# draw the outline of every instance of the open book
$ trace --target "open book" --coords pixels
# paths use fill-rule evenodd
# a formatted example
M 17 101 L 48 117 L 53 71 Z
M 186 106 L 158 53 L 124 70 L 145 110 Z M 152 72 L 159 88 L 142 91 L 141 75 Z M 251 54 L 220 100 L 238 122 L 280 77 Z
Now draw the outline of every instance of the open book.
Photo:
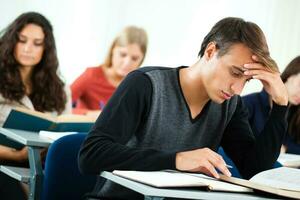
M 40 112 L 22 108 L 16 108 L 12 109 L 3 125 L 4 128 L 18 129 L 37 132 L 41 130 L 52 131 L 58 131 L 56 132 L 66 131 L 85 132 L 89 131 L 91 127 L 94 123 L 96 119 L 93 117 L 82 115 L 66 115 L 54 116 Z
M 247 187 L 258 190 L 286 197 L 300 199 L 300 169 L 291 168 L 285 167 L 282 167 L 264 171 L 253 176 L 249 181 L 247 180 L 232 177 L 228 177 L 220 174 L 220 179 L 224 181 Z
M 249 180 L 241 179 L 232 177 L 228 177 L 224 175 L 220 174 L 220 180 L 209 177 L 202 174 L 181 172 L 169 170 L 165 171 L 154 171 L 150 172 L 140 171 L 123 171 L 117 170 L 113 171 L 113 174 L 132 180 L 156 187 L 205 187 L 210 190 L 220 191 L 235 192 L 249 192 L 253 191 L 252 189 L 258 190 L 270 193 L 281 196 L 293 198 L 300 199 L 300 169 L 289 168 L 285 167 L 281 167 L 275 169 L 267 170 L 257 174 Z
M 281 163 L 283 166 L 290 167 L 296 167 L 294 168 L 300 167 L 300 155 L 294 154 L 285 153 L 281 153 L 279 156 L 278 160 L 277 161 Z
M 252 190 L 248 188 L 220 181 L 218 180 L 202 174 L 189 173 L 185 173 L 171 170 L 161 171 L 152 171 L 148 172 L 142 171 L 130 171 L 114 170 L 113 173 L 114 174 L 124 178 L 143 183 L 151 186 L 164 188 L 179 187 L 201 187 L 210 190 L 219 191 L 242 192 L 252 192 Z

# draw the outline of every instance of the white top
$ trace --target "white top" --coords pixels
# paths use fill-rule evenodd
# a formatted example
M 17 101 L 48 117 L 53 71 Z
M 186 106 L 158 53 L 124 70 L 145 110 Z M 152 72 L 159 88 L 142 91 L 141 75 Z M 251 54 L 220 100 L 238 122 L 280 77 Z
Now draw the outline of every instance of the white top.
M 0 127 L 2 127 L 12 108 L 21 107 L 26 108 L 32 110 L 34 110 L 34 107 L 29 97 L 28 96 L 24 96 L 21 100 L 20 103 L 15 101 L 10 101 L 6 99 L 0 94 Z M 69 86 L 65 86 L 65 90 L 67 98 L 65 109 L 62 114 L 71 114 L 72 110 L 72 104 L 71 95 L 71 91 Z M 57 112 L 46 112 L 54 115 L 58 115 Z

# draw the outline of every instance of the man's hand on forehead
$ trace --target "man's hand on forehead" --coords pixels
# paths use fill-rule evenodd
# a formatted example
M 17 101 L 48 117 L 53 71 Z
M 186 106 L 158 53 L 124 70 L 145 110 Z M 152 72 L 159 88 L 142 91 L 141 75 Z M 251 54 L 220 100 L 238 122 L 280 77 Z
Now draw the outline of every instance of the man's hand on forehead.
M 252 57 L 251 57 L 253 61 L 253 63 L 248 63 L 243 66 L 243 68 L 247 70 L 252 69 L 261 69 L 272 73 L 274 72 L 278 72 L 278 70 L 274 69 L 273 70 L 271 66 L 265 66 L 259 59 L 256 55 L 252 55 Z M 258 64 L 256 65 L 250 65 L 252 64 Z
M 288 98 L 287 91 L 284 84 L 281 79 L 279 71 L 275 71 L 270 68 L 271 67 L 265 66 L 259 62 L 255 62 L 251 63 L 248 63 L 243 66 L 246 70 L 244 71 L 244 75 L 249 76 L 253 78 L 261 81 L 264 87 L 264 88 L 271 97 L 274 102 L 280 105 L 287 105 L 288 101 Z M 256 56 L 252 56 L 252 60 L 258 61 L 257 57 Z

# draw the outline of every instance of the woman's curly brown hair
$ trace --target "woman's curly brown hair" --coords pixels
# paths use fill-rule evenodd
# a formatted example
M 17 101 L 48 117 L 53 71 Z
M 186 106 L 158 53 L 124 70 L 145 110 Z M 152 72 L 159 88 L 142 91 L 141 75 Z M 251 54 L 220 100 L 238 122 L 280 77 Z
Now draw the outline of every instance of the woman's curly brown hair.
M 49 112 L 56 111 L 60 113 L 65 109 L 66 99 L 66 94 L 64 90 L 64 84 L 57 74 L 58 66 L 58 62 L 55 43 L 52 26 L 46 18 L 40 14 L 35 12 L 28 12 L 21 15 L 6 28 L 1 32 L 0 41 L 0 92 L 5 99 L 12 101 L 20 102 L 22 98 L 26 95 L 25 90 L 25 86 L 22 81 L 19 69 L 19 64 L 14 56 L 14 50 L 19 38 L 19 34 L 26 25 L 30 24 L 34 24 L 41 27 L 45 35 L 44 44 L 44 50 L 42 58 L 39 64 L 36 65 L 33 70 L 31 79 L 32 83 L 32 91 L 29 96 L 36 110 L 44 112 L 47 111 Z

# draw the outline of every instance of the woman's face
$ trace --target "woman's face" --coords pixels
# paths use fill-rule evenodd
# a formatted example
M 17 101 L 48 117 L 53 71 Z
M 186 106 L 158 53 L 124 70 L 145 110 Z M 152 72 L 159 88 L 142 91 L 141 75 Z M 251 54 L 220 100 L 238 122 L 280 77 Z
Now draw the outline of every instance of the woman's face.
M 37 65 L 41 60 L 43 55 L 44 49 L 44 40 L 45 36 L 43 31 L 41 27 L 37 25 L 33 24 L 27 24 L 21 31 L 18 36 L 18 41 L 16 44 L 14 51 L 14 56 L 18 63 L 22 66 L 27 66 L 31 67 Z
M 112 66 L 111 66 L 113 70 L 116 74 L 117 76 L 124 77 L 130 72 L 138 68 L 144 56 L 140 48 L 140 46 L 134 43 L 135 44 L 130 44 L 126 46 L 115 46 L 112 51 Z
M 288 92 L 289 98 L 289 102 L 294 105 L 299 105 L 300 103 L 300 73 L 298 73 L 298 74 L 290 76 L 285 83 Z

